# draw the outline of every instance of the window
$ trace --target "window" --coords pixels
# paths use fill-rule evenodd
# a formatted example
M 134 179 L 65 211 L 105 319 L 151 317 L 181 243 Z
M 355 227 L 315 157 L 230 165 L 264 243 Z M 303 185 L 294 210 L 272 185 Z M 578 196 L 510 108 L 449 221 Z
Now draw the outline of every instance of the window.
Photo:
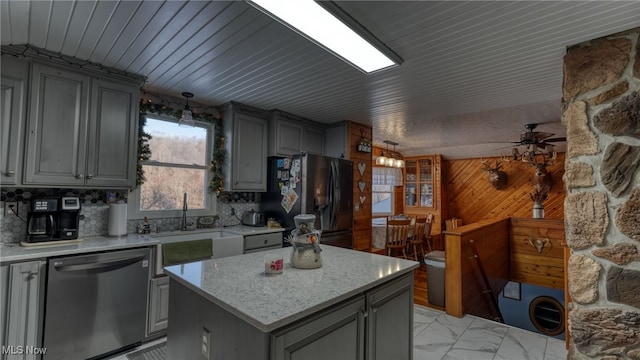
M 394 194 L 392 185 L 372 185 L 372 213 L 378 215 L 392 215 L 393 213 Z
M 208 188 L 210 173 L 208 165 L 210 161 L 212 149 L 212 125 L 197 122 L 195 127 L 179 127 L 175 120 L 152 117 L 147 116 L 144 130 L 152 136 L 149 142 L 151 153 L 150 159 L 142 164 L 146 180 L 142 185 L 132 192 L 129 202 L 130 217 L 138 219 L 145 217 L 153 218 L 181 216 L 184 194 L 187 194 L 188 216 L 211 214 L 215 209 L 215 197 L 209 193 Z
M 375 215 L 392 215 L 394 208 L 394 186 L 402 186 L 402 170 L 398 168 L 377 167 L 373 167 L 372 172 L 372 213 Z

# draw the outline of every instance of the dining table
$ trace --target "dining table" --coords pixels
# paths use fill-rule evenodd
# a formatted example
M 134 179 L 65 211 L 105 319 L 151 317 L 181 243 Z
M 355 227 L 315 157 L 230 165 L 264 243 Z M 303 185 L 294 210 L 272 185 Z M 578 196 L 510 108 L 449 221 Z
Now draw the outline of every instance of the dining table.
M 386 240 L 386 231 L 387 217 L 382 217 L 378 218 L 372 218 L 372 245 L 374 248 L 383 249 L 385 248 Z M 415 219 L 411 217 L 411 224 L 408 235 L 409 239 L 412 235 L 413 226 L 415 223 Z M 396 217 L 393 219 L 400 219 L 400 217 Z

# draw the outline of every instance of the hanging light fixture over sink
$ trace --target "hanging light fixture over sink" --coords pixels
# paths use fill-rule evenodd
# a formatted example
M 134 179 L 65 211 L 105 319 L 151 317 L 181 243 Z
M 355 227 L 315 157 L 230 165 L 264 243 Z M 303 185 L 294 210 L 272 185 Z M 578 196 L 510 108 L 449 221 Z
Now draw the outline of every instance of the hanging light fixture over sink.
M 192 115 L 191 109 L 189 105 L 189 98 L 193 98 L 194 94 L 189 92 L 182 92 L 181 95 L 186 98 L 186 104 L 182 112 L 182 115 L 180 119 L 178 124 L 179 126 L 190 127 L 194 127 L 195 125 Z

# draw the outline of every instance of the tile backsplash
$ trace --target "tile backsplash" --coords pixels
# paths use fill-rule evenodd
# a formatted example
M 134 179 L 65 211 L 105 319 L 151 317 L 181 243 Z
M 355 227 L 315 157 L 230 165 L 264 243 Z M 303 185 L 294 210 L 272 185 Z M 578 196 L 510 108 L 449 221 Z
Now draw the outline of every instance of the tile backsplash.
M 26 233 L 26 221 L 31 199 L 35 197 L 52 196 L 74 196 L 80 198 L 82 207 L 79 228 L 79 238 L 85 237 L 107 235 L 108 231 L 108 208 L 107 198 L 109 190 L 67 189 L 2 188 L 0 192 L 0 227 L 1 237 L 0 242 L 7 243 L 15 243 L 23 240 Z M 218 197 L 217 209 L 220 220 L 220 225 L 227 226 L 239 225 L 243 211 L 259 210 L 259 193 L 223 193 Z M 149 219 L 150 228 L 152 232 L 177 229 L 181 226 L 181 217 L 175 218 L 163 218 Z M 13 201 L 18 202 L 17 217 L 13 215 L 4 213 L 4 201 Z M 128 233 L 135 233 L 138 226 L 142 226 L 143 220 L 128 220 L 127 227 Z M 113 191 L 118 202 L 127 202 L 127 192 Z M 198 217 L 187 217 L 188 222 L 196 222 Z M 231 215 L 232 207 L 237 215 Z

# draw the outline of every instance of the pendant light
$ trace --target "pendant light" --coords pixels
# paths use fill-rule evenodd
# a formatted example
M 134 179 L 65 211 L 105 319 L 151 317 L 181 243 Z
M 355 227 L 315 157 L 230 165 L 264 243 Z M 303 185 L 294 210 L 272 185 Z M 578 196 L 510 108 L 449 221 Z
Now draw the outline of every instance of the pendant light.
M 389 153 L 389 146 L 390 144 L 394 146 L 393 152 L 395 152 L 395 147 L 399 143 L 387 140 L 382 141 L 387 145 L 387 157 L 384 156 L 384 150 L 381 155 L 376 158 L 376 165 L 389 167 L 393 167 L 402 168 L 405 164 L 403 160 L 399 159 L 395 159 L 391 153 Z
M 376 158 L 376 165 L 383 166 L 387 166 L 388 158 L 384 156 L 384 151 L 381 151 L 381 155 Z M 387 155 L 388 153 L 388 149 L 389 141 L 387 140 L 382 141 L 387 144 Z
M 186 104 L 182 112 L 182 115 L 180 119 L 178 124 L 179 126 L 190 127 L 194 127 L 195 125 L 192 115 L 191 109 L 189 105 L 189 98 L 191 98 L 194 96 L 193 93 L 187 92 L 182 92 L 181 95 L 186 98 Z
M 394 162 L 393 166 L 399 168 L 403 168 L 405 164 L 405 162 L 401 159 L 395 159 Z M 393 143 L 394 154 L 396 152 L 395 145 L 396 147 L 397 143 Z

